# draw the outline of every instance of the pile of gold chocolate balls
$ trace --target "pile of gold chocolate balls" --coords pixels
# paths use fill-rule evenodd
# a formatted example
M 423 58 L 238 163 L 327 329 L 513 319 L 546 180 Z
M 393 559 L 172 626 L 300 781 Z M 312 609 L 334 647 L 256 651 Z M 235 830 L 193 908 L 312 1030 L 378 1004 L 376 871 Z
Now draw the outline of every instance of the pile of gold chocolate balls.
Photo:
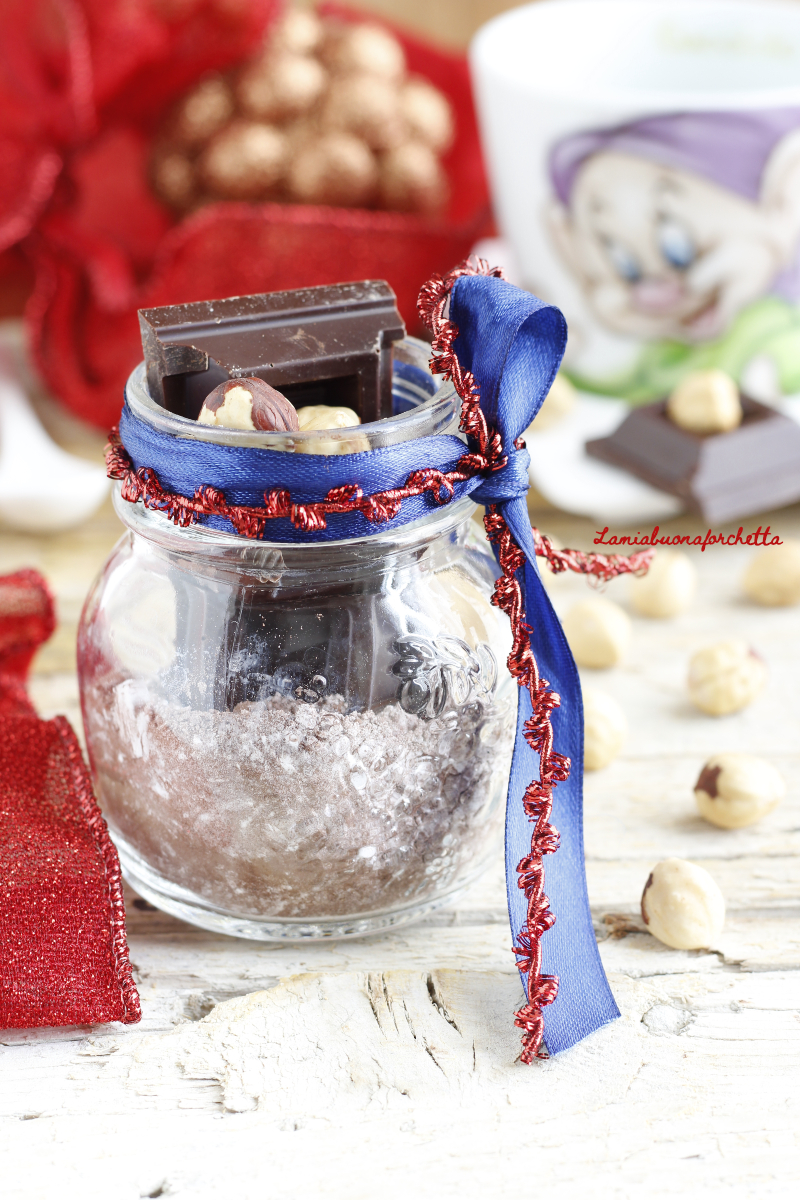
M 403 47 L 378 25 L 322 19 L 309 9 L 290 9 L 273 31 L 260 55 L 228 74 L 207 76 L 175 106 L 156 137 L 151 163 L 151 182 L 158 197 L 182 215 L 214 201 L 281 202 L 379 208 L 432 215 L 442 209 L 448 198 L 447 179 L 439 159 L 453 140 L 454 122 L 450 101 L 426 79 L 408 75 Z

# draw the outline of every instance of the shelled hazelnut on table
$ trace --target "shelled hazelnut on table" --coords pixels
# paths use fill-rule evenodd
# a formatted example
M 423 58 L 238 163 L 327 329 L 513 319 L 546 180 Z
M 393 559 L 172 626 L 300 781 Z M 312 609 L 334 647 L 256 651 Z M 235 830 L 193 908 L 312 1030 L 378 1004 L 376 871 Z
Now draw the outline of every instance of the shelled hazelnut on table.
M 583 689 L 584 719 L 584 766 L 586 770 L 598 770 L 608 765 L 620 753 L 628 731 L 627 721 L 620 705 L 608 693 L 595 689 Z
M 768 761 L 746 753 L 731 752 L 713 756 L 703 767 L 694 789 L 694 793 L 700 815 L 711 823 L 721 828 L 734 829 L 745 827 L 755 823 L 774 809 L 786 795 L 786 784 L 778 770 Z
M 788 538 L 781 545 L 770 546 L 752 558 L 743 576 L 742 585 L 748 598 L 762 605 L 774 607 L 794 605 L 800 603 L 800 542 Z
M 695 568 L 687 555 L 677 550 L 662 548 L 657 550 L 646 574 L 640 578 L 631 578 L 629 586 L 631 602 L 636 611 L 642 615 L 654 618 L 667 618 L 676 616 L 688 609 L 694 596 L 697 580 Z
M 617 665 L 626 651 L 631 637 L 631 623 L 627 615 L 619 606 L 603 597 L 591 597 L 574 605 L 567 613 L 562 622 L 565 635 L 576 662 L 580 666 L 597 669 L 604 669 Z
M 718 886 L 710 874 L 703 868 L 686 860 L 671 858 L 657 864 L 647 880 L 641 899 L 642 917 L 650 932 L 660 941 L 671 948 L 684 950 L 705 949 L 712 945 L 721 932 L 725 922 L 725 901 Z
M 694 654 L 689 662 L 688 687 L 690 699 L 701 711 L 714 716 L 728 715 L 739 711 L 751 703 L 762 690 L 766 681 L 767 673 L 763 661 L 743 639 L 734 638 L 711 645 Z

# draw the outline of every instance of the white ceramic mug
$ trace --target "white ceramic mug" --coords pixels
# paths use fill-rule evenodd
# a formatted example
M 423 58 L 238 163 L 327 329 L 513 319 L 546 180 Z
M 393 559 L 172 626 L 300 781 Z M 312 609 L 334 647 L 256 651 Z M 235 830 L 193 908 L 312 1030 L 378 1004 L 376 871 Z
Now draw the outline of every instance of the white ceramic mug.
M 546 0 L 509 11 L 481 28 L 471 47 L 471 64 L 498 226 L 512 248 L 523 285 L 562 307 L 571 328 L 566 367 L 582 387 L 642 403 L 664 396 L 688 370 L 718 365 L 733 375 L 749 393 L 769 402 L 800 391 L 800 3 L 767 0 Z

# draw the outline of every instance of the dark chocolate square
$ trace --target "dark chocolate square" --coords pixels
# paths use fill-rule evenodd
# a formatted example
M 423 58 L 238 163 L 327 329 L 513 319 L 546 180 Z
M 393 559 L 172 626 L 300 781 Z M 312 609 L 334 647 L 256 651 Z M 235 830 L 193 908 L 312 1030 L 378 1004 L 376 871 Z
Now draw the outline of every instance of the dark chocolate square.
M 363 424 L 391 416 L 392 343 L 406 334 L 393 291 L 386 282 L 372 280 L 140 310 L 139 317 L 149 390 L 154 401 L 176 414 L 195 420 L 206 396 L 218 384 L 232 377 L 257 377 L 265 380 L 298 406 L 310 404 L 344 405 L 355 409 Z
M 625 470 L 657 488 L 680 497 L 691 511 L 697 512 L 710 523 L 722 522 L 752 515 L 800 500 L 800 425 L 782 413 L 742 395 L 743 419 L 739 428 L 723 433 L 702 435 L 683 430 L 666 416 L 666 399 L 632 410 L 612 435 L 586 442 L 587 454 Z

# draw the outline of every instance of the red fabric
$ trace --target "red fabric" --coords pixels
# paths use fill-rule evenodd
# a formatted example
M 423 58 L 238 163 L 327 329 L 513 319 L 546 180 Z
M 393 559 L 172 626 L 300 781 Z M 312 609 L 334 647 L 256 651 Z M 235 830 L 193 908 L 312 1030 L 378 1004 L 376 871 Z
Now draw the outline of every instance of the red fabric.
M 476 239 L 490 230 L 489 203 L 465 57 L 443 53 L 395 30 L 405 48 L 410 71 L 428 77 L 449 96 L 457 115 L 457 137 L 444 162 L 452 188 L 449 209 L 441 219 L 374 211 L 274 205 L 218 204 L 180 222 L 152 196 L 146 180 L 151 136 L 165 107 L 206 71 L 250 56 L 282 0 L 77 0 L 6 0 L 17 60 L 0 72 L 0 158 L 20 169 L 0 173 L 0 231 L 6 228 L 6 245 L 20 237 L 35 266 L 36 286 L 25 314 L 34 357 L 49 386 L 75 413 L 105 429 L 118 419 L 125 378 L 141 357 L 136 308 L 373 277 L 388 279 L 411 331 L 417 330 L 416 297 L 424 280 L 464 257 Z M 347 16 L 348 10 L 329 4 L 323 8 Z
M 54 607 L 43 579 L 32 570 L 0 578 L 0 1028 L 139 1021 L 141 1013 L 128 959 L 119 861 L 97 804 L 75 734 L 64 716 L 47 722 L 37 718 L 24 687 L 32 655 L 54 629 Z

